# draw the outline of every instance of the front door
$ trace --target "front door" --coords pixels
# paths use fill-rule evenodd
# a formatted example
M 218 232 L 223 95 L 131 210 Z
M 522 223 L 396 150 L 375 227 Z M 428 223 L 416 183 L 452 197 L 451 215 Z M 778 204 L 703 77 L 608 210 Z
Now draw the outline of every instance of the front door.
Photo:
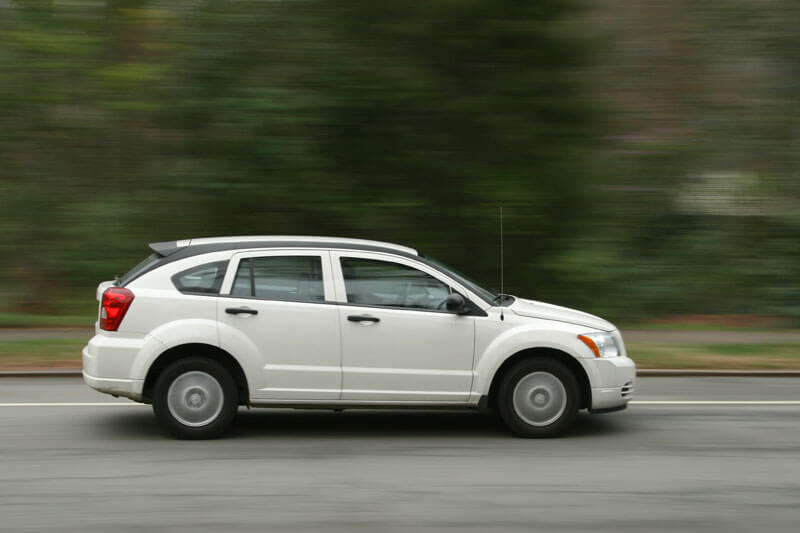
M 472 384 L 475 318 L 445 311 L 445 300 L 453 288 L 436 276 L 434 271 L 405 258 L 380 253 L 335 251 L 331 253 L 336 280 L 342 345 L 342 400 L 372 402 L 437 402 L 458 403 L 467 402 Z
M 252 398 L 282 400 L 337 400 L 340 396 L 341 382 L 339 314 L 334 298 L 329 252 L 317 250 L 297 250 L 242 252 L 234 256 L 220 296 L 217 311 L 221 347 L 233 353 L 245 353 L 259 361 L 263 369 L 263 382 L 249 385 Z

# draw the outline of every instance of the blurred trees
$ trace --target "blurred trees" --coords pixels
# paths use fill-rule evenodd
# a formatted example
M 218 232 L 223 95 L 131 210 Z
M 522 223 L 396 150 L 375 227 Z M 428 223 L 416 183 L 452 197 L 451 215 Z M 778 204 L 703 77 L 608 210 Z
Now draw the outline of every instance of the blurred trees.
M 766 14 L 758 2 L 612 2 L 588 9 L 566 0 L 532 2 L 460 0 L 430 2 L 342 0 L 196 2 L 125 0 L 94 2 L 0 2 L 0 162 L 3 270 L 0 276 L 6 310 L 53 311 L 77 294 L 92 304 L 86 289 L 127 269 L 146 253 L 145 243 L 195 236 L 249 234 L 318 234 L 382 239 L 415 246 L 490 286 L 498 286 L 499 205 L 506 215 L 506 291 L 608 314 L 613 319 L 691 312 L 797 314 L 798 265 L 797 113 L 792 110 L 799 76 L 795 58 L 797 9 L 787 0 Z
M 800 317 L 800 254 L 797 244 L 800 233 L 800 114 L 796 111 L 800 73 L 797 52 L 800 41 L 800 5 L 790 0 L 762 3 L 755 0 L 661 2 L 657 0 L 614 0 L 591 12 L 586 23 L 594 35 L 611 37 L 598 51 L 587 73 L 593 78 L 596 101 L 606 103 L 607 143 L 596 160 L 600 187 L 609 192 L 607 209 L 615 211 L 600 237 L 615 254 L 610 268 L 633 307 L 643 314 L 746 312 Z

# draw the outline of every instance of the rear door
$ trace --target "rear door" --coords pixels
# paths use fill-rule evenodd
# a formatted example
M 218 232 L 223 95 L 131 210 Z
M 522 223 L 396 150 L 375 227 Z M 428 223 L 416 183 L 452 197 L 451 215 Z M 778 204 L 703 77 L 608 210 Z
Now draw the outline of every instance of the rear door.
M 341 386 L 340 338 L 338 310 L 335 303 L 329 251 L 316 249 L 284 249 L 238 253 L 233 257 L 221 291 L 217 312 L 219 324 L 220 345 L 233 353 L 245 353 L 259 361 L 262 367 L 262 382 L 251 386 L 251 398 L 285 400 L 334 400 L 339 398 Z

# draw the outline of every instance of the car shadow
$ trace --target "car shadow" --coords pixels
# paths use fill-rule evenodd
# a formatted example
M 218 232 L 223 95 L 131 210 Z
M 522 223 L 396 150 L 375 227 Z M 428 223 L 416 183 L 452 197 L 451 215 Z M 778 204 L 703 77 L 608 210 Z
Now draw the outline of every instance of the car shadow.
M 248 410 L 241 408 L 231 431 L 224 438 L 244 439 L 278 437 L 401 438 L 509 438 L 514 436 L 493 411 L 371 410 L 347 410 L 343 412 L 324 410 L 258 409 Z M 144 439 L 163 439 L 166 434 L 158 425 L 150 409 L 141 412 L 105 414 L 102 420 L 96 420 L 97 427 L 102 427 L 105 438 Z M 595 437 L 615 434 L 626 431 L 625 417 L 580 413 L 574 427 L 565 436 L 571 438 Z
M 251 410 L 240 412 L 233 434 L 244 436 L 306 436 L 393 437 L 397 438 L 434 436 L 439 437 L 466 437 L 470 436 L 495 437 L 508 435 L 499 420 L 490 413 L 465 411 L 449 411 L 357 410 L 347 410 L 343 412 L 298 410 L 290 411 Z

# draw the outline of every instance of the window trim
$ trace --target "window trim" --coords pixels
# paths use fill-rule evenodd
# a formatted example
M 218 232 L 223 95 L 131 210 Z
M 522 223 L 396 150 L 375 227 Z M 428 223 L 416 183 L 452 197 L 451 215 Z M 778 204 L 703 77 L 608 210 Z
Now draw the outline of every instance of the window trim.
M 411 260 L 404 257 L 389 253 L 377 252 L 367 252 L 359 250 L 343 249 L 331 250 L 331 262 L 335 277 L 336 301 L 342 306 L 405 311 L 428 312 L 458 316 L 488 316 L 485 309 L 475 303 L 476 299 L 482 301 L 464 286 L 446 276 L 438 270 L 424 263 Z M 465 300 L 471 312 L 458 315 L 446 310 L 426 309 L 406 307 L 373 305 L 348 302 L 341 262 L 341 258 L 365 259 L 395 263 L 418 270 L 430 276 L 449 287 L 453 291 L 458 292 Z
M 212 261 L 193 266 L 180 271 L 170 276 L 170 280 L 175 289 L 182 294 L 187 295 L 218 297 L 222 288 L 229 264 L 229 260 L 220 260 L 218 261 Z M 219 287 L 216 292 L 211 292 L 187 290 L 181 289 L 179 286 L 178 279 L 193 270 L 205 268 L 215 264 L 219 264 L 223 274 Z
M 305 304 L 335 304 L 330 258 L 328 250 L 312 249 L 301 249 L 287 248 L 281 249 L 261 250 L 242 252 L 233 255 L 230 260 L 228 270 L 222 284 L 219 296 L 227 298 L 266 302 L 298 303 Z M 245 260 L 266 257 L 295 257 L 297 256 L 310 256 L 319 258 L 322 272 L 323 294 L 324 300 L 292 300 L 272 299 L 231 294 L 233 284 L 241 262 Z M 251 288 L 254 295 L 254 261 L 249 261 Z
M 366 308 L 378 310 L 397 311 L 406 311 L 430 313 L 441 314 L 453 316 L 488 316 L 488 314 L 473 304 L 471 304 L 471 300 L 465 298 L 465 302 L 470 309 L 470 312 L 465 312 L 460 314 L 445 310 L 407 307 L 377 305 L 346 302 L 317 302 L 320 303 L 334 303 L 339 306 L 344 307 L 353 307 Z

